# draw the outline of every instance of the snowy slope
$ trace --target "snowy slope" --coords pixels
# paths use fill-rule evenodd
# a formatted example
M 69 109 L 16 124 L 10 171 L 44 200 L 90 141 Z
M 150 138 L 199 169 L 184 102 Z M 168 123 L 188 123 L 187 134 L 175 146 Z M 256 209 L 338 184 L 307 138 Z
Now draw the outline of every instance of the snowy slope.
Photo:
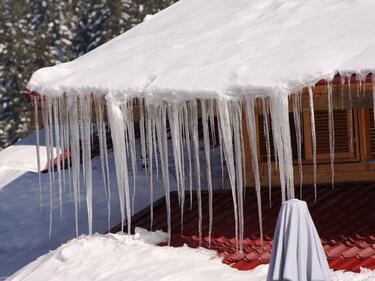
M 216 96 L 224 94 L 234 94 L 239 95 L 246 91 L 253 95 L 269 95 L 278 92 L 290 93 L 294 89 L 309 85 L 323 78 L 331 78 L 336 71 L 345 72 L 367 72 L 375 69 L 375 37 L 371 36 L 375 23 L 375 19 L 370 11 L 375 11 L 375 2 L 370 0 L 308 0 L 302 1 L 280 0 L 235 0 L 182 0 L 106 44 L 71 62 L 39 70 L 32 77 L 28 85 L 29 89 L 44 95 L 93 93 L 98 94 L 137 94 L 159 99 L 185 99 L 194 96 Z
M 210 251 L 202 248 L 193 249 L 186 246 L 177 248 L 154 246 L 159 242 L 167 239 L 168 235 L 162 232 L 148 232 L 143 229 L 136 229 L 137 234 L 130 236 L 118 234 L 96 235 L 90 237 L 82 236 L 67 243 L 55 250 L 39 258 L 16 273 L 7 280 L 12 281 L 20 281 L 24 280 L 33 281 L 70 281 L 101 280 L 154 281 L 158 280 L 169 281 L 175 280 L 184 281 L 192 280 L 217 281 L 241 280 L 262 281 L 266 280 L 268 265 L 261 265 L 251 271 L 240 271 L 222 263 L 214 251 Z M 375 271 L 363 270 L 361 273 L 341 272 L 332 272 L 333 281 L 375 281 Z

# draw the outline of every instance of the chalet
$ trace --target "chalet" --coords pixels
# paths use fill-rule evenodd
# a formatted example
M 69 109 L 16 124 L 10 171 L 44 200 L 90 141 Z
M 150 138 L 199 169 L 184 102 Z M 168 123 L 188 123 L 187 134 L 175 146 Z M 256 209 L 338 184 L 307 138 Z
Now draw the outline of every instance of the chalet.
M 92 223 L 91 158 L 93 153 L 91 119 L 98 123 L 98 151 L 103 158 L 108 148 L 104 141 L 107 137 L 106 124 L 110 127 L 116 167 L 122 219 L 121 225 L 113 230 L 132 230 L 133 225 L 148 226 L 150 215 L 154 214 L 154 227 L 166 229 L 170 235 L 169 245 L 180 245 L 183 241 L 193 246 L 202 245 L 216 249 L 224 256 L 225 262 L 246 270 L 269 260 L 276 216 L 281 203 L 289 199 L 300 198 L 308 202 L 331 267 L 335 269 L 357 270 L 361 267 L 375 268 L 374 190 L 375 170 L 375 133 L 373 104 L 375 60 L 373 54 L 375 39 L 370 37 L 375 21 L 368 11 L 375 9 L 372 1 L 304 1 L 300 3 L 289 1 L 250 1 L 212 0 L 202 5 L 200 0 L 179 2 L 136 27 L 74 61 L 39 70 L 34 73 L 28 84 L 31 97 L 40 97 L 43 123 L 46 128 L 57 127 L 56 140 L 50 133 L 46 143 L 58 145 L 62 151 L 68 150 L 73 171 L 79 171 L 82 160 L 87 193 L 89 228 Z M 135 163 L 139 159 L 149 171 L 152 185 L 155 166 L 158 162 L 164 184 L 166 206 L 156 203 L 153 213 L 148 210 L 132 216 L 128 170 L 135 174 Z M 231 191 L 213 191 L 209 150 L 216 144 L 225 162 L 224 176 Z M 169 153 L 173 154 L 174 173 L 177 193 L 170 193 Z M 194 185 L 196 199 L 192 211 L 185 205 L 189 186 Z M 137 138 L 141 143 L 142 155 L 137 157 L 133 149 Z M 73 187 L 79 189 L 80 179 L 73 172 Z M 200 161 L 200 144 L 204 153 L 205 163 Z M 57 170 L 61 169 L 61 156 L 57 155 Z M 50 153 L 50 164 L 55 157 Z

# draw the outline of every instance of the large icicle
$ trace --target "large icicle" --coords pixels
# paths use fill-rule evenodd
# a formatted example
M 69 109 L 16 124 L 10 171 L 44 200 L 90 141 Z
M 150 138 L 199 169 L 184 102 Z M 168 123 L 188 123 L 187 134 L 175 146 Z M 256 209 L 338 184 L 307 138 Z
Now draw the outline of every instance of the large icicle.
M 61 163 L 62 175 L 62 186 L 65 191 L 66 182 L 65 163 L 65 125 L 63 121 L 64 120 L 65 110 L 62 108 L 66 108 L 65 107 L 63 103 L 63 96 L 61 96 L 56 99 L 58 99 L 57 103 L 58 107 L 58 121 L 60 125 L 60 149 L 60 153 L 62 156 L 61 160 L 60 158 Z
M 220 157 L 221 175 L 221 189 L 224 189 L 225 182 L 224 165 L 224 157 L 223 140 L 221 128 L 220 123 L 220 115 L 217 116 L 218 124 L 218 133 L 220 153 Z
M 137 162 L 136 155 L 136 146 L 135 137 L 133 107 L 133 99 L 129 99 L 126 103 L 122 104 L 120 107 L 122 111 L 125 121 L 126 136 L 125 140 L 130 153 L 131 164 L 133 180 L 133 189 L 131 209 L 132 211 L 132 215 L 134 215 L 134 204 L 136 193 L 136 181 L 137 169 L 136 160 Z
M 209 99 L 208 101 L 207 99 L 208 107 L 208 114 L 210 121 L 210 127 L 212 143 L 214 147 L 217 145 L 216 140 L 215 120 L 215 103 L 213 99 Z
M 57 155 L 56 159 L 57 163 L 58 181 L 59 201 L 60 217 L 62 217 L 62 183 L 61 162 L 61 151 L 60 132 L 61 128 L 60 127 L 59 117 L 58 108 L 59 110 L 58 102 L 58 98 L 53 98 L 52 103 L 54 122 L 54 127 L 56 146 L 56 151 Z
M 168 241 L 168 245 L 170 245 L 171 237 L 171 215 L 170 192 L 169 171 L 168 154 L 168 150 L 167 127 L 167 104 L 161 104 L 156 107 L 156 129 L 159 148 L 160 158 L 162 171 L 163 183 L 165 195 L 167 211 L 167 215 L 168 233 L 169 236 Z
M 95 104 L 96 120 L 98 133 L 100 154 L 101 168 L 104 186 L 107 202 L 107 207 L 108 217 L 107 222 L 108 226 L 108 230 L 110 230 L 111 208 L 111 203 L 110 205 L 111 197 L 111 191 L 109 177 L 109 170 L 108 157 L 107 142 L 106 129 L 104 121 L 103 106 L 103 101 L 102 97 L 95 97 L 94 100 Z
M 91 100 L 91 96 L 85 96 L 80 98 L 80 102 L 83 120 L 81 120 L 83 129 L 83 136 L 82 145 L 83 143 L 82 151 L 84 151 L 83 157 L 84 157 L 85 182 L 86 196 L 86 202 L 88 218 L 88 223 L 89 235 L 92 235 L 93 213 L 93 208 L 92 204 L 93 196 L 92 191 L 93 193 L 92 186 L 92 173 L 91 150 L 91 107 L 92 103 Z
M 130 195 L 128 177 L 127 156 L 125 140 L 125 126 L 124 117 L 119 105 L 112 101 L 107 101 L 107 107 L 109 123 L 111 127 L 111 132 L 113 144 L 113 148 L 115 157 L 116 171 L 120 204 L 121 214 L 121 226 L 122 232 L 124 229 L 125 211 L 126 209 L 127 221 L 127 230 L 129 235 L 131 231 L 131 212 Z
M 191 150 L 190 131 L 191 127 L 190 126 L 187 105 L 185 102 L 183 105 L 183 118 L 184 126 L 185 144 L 187 151 L 189 170 L 189 182 L 190 202 L 190 210 L 192 209 L 193 195 L 193 180 L 192 161 Z
M 302 118 L 301 113 L 302 115 L 301 106 L 301 93 L 297 93 L 292 96 L 293 102 L 293 111 L 295 130 L 296 134 L 297 150 L 298 163 L 299 171 L 299 176 L 300 198 L 302 201 L 303 174 L 302 151 L 302 120 Z
M 180 220 L 181 228 L 181 234 L 183 234 L 184 226 L 184 214 L 186 197 L 186 193 L 185 168 L 185 145 L 184 140 L 185 142 L 184 134 L 185 130 L 184 125 L 184 120 L 183 107 L 180 103 L 179 108 L 179 126 L 180 142 L 181 156 L 182 172 L 181 199 L 181 216 Z
M 148 169 L 147 164 L 148 164 L 146 158 L 147 158 L 146 153 L 146 142 L 145 123 L 145 116 L 144 105 L 144 101 L 141 97 L 139 100 L 138 98 L 139 114 L 139 125 L 141 144 L 141 151 L 142 163 L 145 168 L 146 174 Z
M 183 161 L 183 152 L 182 145 L 181 126 L 180 107 L 177 103 L 172 103 L 168 105 L 168 115 L 171 135 L 172 141 L 172 147 L 173 151 L 175 168 L 177 188 L 179 202 L 180 206 L 181 214 L 181 224 L 183 221 L 185 194 L 184 168 Z
M 70 147 L 71 151 L 71 162 L 72 166 L 71 171 L 73 191 L 74 204 L 75 214 L 75 218 L 76 236 L 78 236 L 78 205 L 80 189 L 80 148 L 79 129 L 79 125 L 77 97 L 73 96 L 67 96 L 67 103 L 69 122 Z
M 270 97 L 270 109 L 272 125 L 272 130 L 275 149 L 275 155 L 277 155 L 279 169 L 281 189 L 282 193 L 282 201 L 294 198 L 294 183 L 293 164 L 291 144 L 290 129 L 289 120 L 288 97 L 284 95 L 276 93 L 274 96 Z
M 261 243 L 263 248 L 263 234 L 262 213 L 261 190 L 260 177 L 259 172 L 258 161 L 257 140 L 255 115 L 254 110 L 255 104 L 255 100 L 253 97 L 247 96 L 245 100 L 246 109 L 246 113 L 247 127 L 251 152 L 252 166 L 255 184 L 257 198 L 258 210 L 258 216 L 260 233 Z
M 272 203 L 272 172 L 271 151 L 270 140 L 269 129 L 270 131 L 269 124 L 269 109 L 268 100 L 264 98 L 265 99 L 261 99 L 262 103 L 263 119 L 263 127 L 264 135 L 266 142 L 267 162 L 268 185 L 269 199 L 269 206 L 271 209 Z
M 68 179 L 69 185 L 69 194 L 71 202 L 73 200 L 72 193 L 72 185 L 71 164 L 71 158 L 70 133 L 69 114 L 69 110 L 68 106 L 69 104 L 68 99 L 65 95 L 61 97 L 63 98 L 65 102 L 64 102 L 62 107 L 64 112 L 64 120 L 63 118 L 64 126 L 64 146 L 66 150 L 69 154 L 67 158 Z
M 41 103 L 42 109 L 42 113 L 45 131 L 45 137 L 47 156 L 48 177 L 49 193 L 50 208 L 49 209 L 49 239 L 51 239 L 52 230 L 53 208 L 53 181 L 52 177 L 53 171 L 53 158 L 51 150 L 53 149 L 52 138 L 51 139 L 52 134 L 51 115 L 51 102 L 49 98 L 43 98 Z
M 241 127 L 242 119 L 242 103 L 239 101 L 231 101 L 229 109 L 231 114 L 230 121 L 230 125 L 233 130 L 234 157 L 235 169 L 236 183 L 237 193 L 238 215 L 238 237 L 239 251 L 242 252 L 243 250 L 244 220 L 244 193 L 243 174 L 242 151 L 242 146 L 241 142 L 242 138 L 242 125 Z
M 233 142 L 233 134 L 232 127 L 230 122 L 229 101 L 224 99 L 217 101 L 219 118 L 219 124 L 221 132 L 222 137 L 222 141 L 224 154 L 226 161 L 231 188 L 234 212 L 235 224 L 235 235 L 237 242 L 237 248 L 238 246 L 239 230 L 237 197 L 236 184 L 236 176 L 234 159 Z
M 330 156 L 331 176 L 331 180 L 332 188 L 334 188 L 334 183 L 335 175 L 334 171 L 335 151 L 335 144 L 334 123 L 333 107 L 332 94 L 332 84 L 328 83 L 327 87 L 328 95 L 328 118 L 329 136 Z
M 311 131 L 312 144 L 313 154 L 313 174 L 314 192 L 314 196 L 316 202 L 317 196 L 317 189 L 316 178 L 317 170 L 316 151 L 316 139 L 315 120 L 314 108 L 313 95 L 313 91 L 311 87 L 308 88 L 309 98 L 310 117 Z
M 150 230 L 154 229 L 153 228 L 153 206 L 154 198 L 153 193 L 154 195 L 153 168 L 153 139 L 154 123 L 153 118 L 154 114 L 150 112 L 150 111 L 152 107 L 146 106 L 146 113 L 147 119 L 146 126 L 147 144 L 148 168 L 149 174 L 150 196 Z
M 40 136 L 39 123 L 38 102 L 36 97 L 35 96 L 33 100 L 34 102 L 34 114 L 36 137 L 36 151 L 37 159 L 38 179 L 39 195 L 39 199 L 40 209 L 42 205 L 42 193 L 41 174 L 41 169 L 40 150 Z
M 196 173 L 195 177 L 196 181 L 195 180 L 196 186 L 198 205 L 198 219 L 199 223 L 198 227 L 199 233 L 199 245 L 201 245 L 202 233 L 202 207 L 201 188 L 200 167 L 199 150 L 199 146 L 198 123 L 198 111 L 197 102 L 194 100 L 189 103 L 190 106 L 189 106 L 191 117 L 192 138 L 194 154 L 194 161 L 195 173 Z
M 205 155 L 206 161 L 206 170 L 207 180 L 209 199 L 209 229 L 208 233 L 209 241 L 209 247 L 211 247 L 212 226 L 213 224 L 213 197 L 211 169 L 210 147 L 208 123 L 207 105 L 211 105 L 209 101 L 201 100 L 201 110 L 203 130 L 204 146 Z M 212 119 L 212 114 L 211 116 L 211 121 Z M 211 124 L 211 129 L 212 127 L 212 122 Z

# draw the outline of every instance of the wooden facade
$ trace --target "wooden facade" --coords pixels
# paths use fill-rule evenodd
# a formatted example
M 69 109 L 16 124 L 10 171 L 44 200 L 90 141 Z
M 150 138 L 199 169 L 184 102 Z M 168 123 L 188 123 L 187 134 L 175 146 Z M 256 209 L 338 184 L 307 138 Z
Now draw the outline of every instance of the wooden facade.
M 335 163 L 334 168 L 335 182 L 364 182 L 375 181 L 375 134 L 373 104 L 373 94 L 372 83 L 366 83 L 360 84 L 356 83 L 341 85 L 341 83 L 333 85 L 333 110 L 335 145 Z M 317 184 L 331 183 L 331 173 L 329 139 L 328 102 L 327 85 L 318 85 L 313 89 L 316 136 Z M 303 173 L 303 184 L 310 184 L 314 183 L 313 174 L 313 151 L 310 120 L 310 113 L 307 88 L 302 94 L 302 115 L 303 129 L 302 151 Z M 257 116 L 258 148 L 259 166 L 262 186 L 268 185 L 268 171 L 266 145 L 263 127 L 263 114 L 259 113 Z M 290 113 L 290 124 L 294 165 L 295 187 L 300 182 L 297 155 L 297 146 L 293 115 L 293 105 L 291 101 L 289 105 Z M 246 182 L 246 186 L 253 186 L 250 149 L 247 139 L 247 133 L 245 133 Z M 272 163 L 272 185 L 279 185 L 279 174 L 273 162 Z M 274 162 L 272 138 L 272 132 L 270 132 L 271 146 L 271 157 Z

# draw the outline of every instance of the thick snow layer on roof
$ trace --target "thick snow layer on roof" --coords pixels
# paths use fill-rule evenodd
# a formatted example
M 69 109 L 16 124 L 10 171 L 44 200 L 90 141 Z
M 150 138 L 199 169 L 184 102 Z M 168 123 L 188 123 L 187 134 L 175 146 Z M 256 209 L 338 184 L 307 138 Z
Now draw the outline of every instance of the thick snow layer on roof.
M 373 34 L 375 19 L 372 13 L 375 9 L 375 1 L 367 0 L 306 0 L 302 1 L 282 0 L 235 0 L 182 0 L 127 32 L 98 48 L 73 61 L 37 71 L 32 77 L 28 85 L 29 89 L 45 95 L 98 93 L 147 95 L 160 98 L 183 98 L 248 93 L 255 95 L 268 95 L 275 92 L 289 93 L 324 78 L 330 78 L 337 70 L 341 73 L 349 72 L 364 73 L 375 69 L 375 38 Z

